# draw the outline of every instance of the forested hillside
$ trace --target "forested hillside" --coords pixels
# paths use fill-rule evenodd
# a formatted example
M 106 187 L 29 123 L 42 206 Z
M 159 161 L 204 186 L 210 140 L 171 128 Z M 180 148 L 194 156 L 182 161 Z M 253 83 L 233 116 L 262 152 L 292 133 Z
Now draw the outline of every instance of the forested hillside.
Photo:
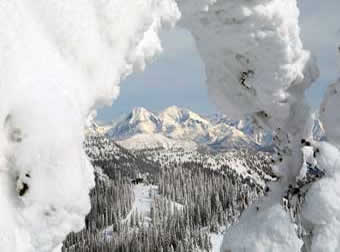
M 116 144 L 100 134 L 88 136 L 85 144 L 85 148 L 92 162 L 96 167 L 96 187 L 91 193 L 92 210 L 86 219 L 86 229 L 76 234 L 71 234 L 64 243 L 63 252 L 82 252 L 113 251 L 122 252 L 129 251 L 134 252 L 213 251 L 215 245 L 211 239 L 211 234 L 221 235 L 224 226 L 232 225 L 238 218 L 242 212 L 246 208 L 264 192 L 263 186 L 252 179 L 250 173 L 244 176 L 228 165 L 223 162 L 215 164 L 213 168 L 207 166 L 205 162 L 199 159 L 195 162 L 185 161 L 162 163 L 155 158 L 153 163 L 151 158 L 144 153 L 132 153 Z M 249 159 L 243 165 L 256 171 L 263 166 L 263 173 L 268 169 L 267 158 L 262 160 L 262 166 L 249 155 Z M 138 208 L 139 202 L 144 200 L 149 203 Z M 145 190 L 144 196 L 139 196 L 141 190 Z M 272 178 L 269 173 L 266 178 Z

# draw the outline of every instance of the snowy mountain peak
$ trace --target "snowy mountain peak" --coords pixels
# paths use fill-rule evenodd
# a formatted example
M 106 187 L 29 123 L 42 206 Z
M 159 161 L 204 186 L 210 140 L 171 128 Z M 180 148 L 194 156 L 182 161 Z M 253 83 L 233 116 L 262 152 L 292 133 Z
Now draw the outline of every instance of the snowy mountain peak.
M 131 114 L 138 116 L 143 116 L 148 115 L 153 113 L 149 111 L 146 108 L 142 107 L 134 107 L 131 112 Z
M 133 109 L 131 113 L 126 117 L 122 120 L 116 123 L 112 129 L 107 133 L 112 137 L 117 140 L 125 139 L 129 137 L 133 136 L 137 134 L 151 134 L 157 132 L 161 126 L 161 123 L 158 117 L 154 114 L 146 109 L 142 107 L 138 107 Z
M 200 123 L 211 124 L 206 120 L 204 119 L 199 115 L 193 112 L 188 109 L 182 108 L 176 106 L 172 106 L 167 108 L 159 114 L 159 117 L 165 122 L 171 122 L 182 123 L 188 120 L 192 120 L 197 122 Z
M 154 114 L 143 107 L 135 107 L 128 116 L 127 119 L 130 123 L 135 123 L 147 121 L 155 119 L 156 117 Z

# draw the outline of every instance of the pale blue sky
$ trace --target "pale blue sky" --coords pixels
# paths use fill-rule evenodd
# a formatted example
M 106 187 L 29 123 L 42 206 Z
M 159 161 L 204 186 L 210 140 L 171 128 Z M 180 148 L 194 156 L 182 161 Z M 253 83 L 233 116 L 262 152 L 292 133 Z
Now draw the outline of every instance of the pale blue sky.
M 216 109 L 209 99 L 205 83 L 205 78 L 204 67 L 196 50 L 195 45 L 190 33 L 180 28 L 176 28 L 171 31 L 163 32 L 161 35 L 164 51 L 162 55 L 156 59 L 147 68 L 144 73 L 136 73 L 132 75 L 126 80 L 121 83 L 121 92 L 119 98 L 114 102 L 112 107 L 108 107 L 100 110 L 97 117 L 100 120 L 108 122 L 124 113 L 128 113 L 134 107 L 142 106 L 153 111 L 159 111 L 169 106 L 174 105 L 190 108 L 196 112 L 203 113 L 211 113 L 216 112 Z M 320 78 L 307 93 L 308 99 L 311 105 L 316 109 L 321 101 L 324 91 L 328 84 L 335 80 L 337 76 L 336 55 L 336 42 L 339 41 L 340 21 L 339 10 L 340 12 L 340 0 L 300 0 L 301 14 L 301 19 L 300 17 L 302 37 L 305 47 L 310 50 L 316 57 L 318 61 L 321 73 Z

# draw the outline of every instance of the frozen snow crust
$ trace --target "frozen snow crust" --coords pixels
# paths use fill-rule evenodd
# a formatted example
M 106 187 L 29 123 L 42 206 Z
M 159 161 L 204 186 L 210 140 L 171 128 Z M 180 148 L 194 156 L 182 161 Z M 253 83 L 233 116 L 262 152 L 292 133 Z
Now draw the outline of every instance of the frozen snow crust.
M 0 120 L 2 128 L 0 132 L 0 216 L 0 252 L 43 252 L 60 251 L 60 244 L 68 233 L 80 230 L 83 226 L 84 218 L 90 208 L 89 191 L 94 185 L 93 170 L 86 157 L 82 147 L 83 137 L 83 129 L 90 111 L 100 105 L 110 104 L 119 92 L 119 82 L 134 70 L 144 68 L 146 62 L 162 50 L 157 33 L 162 25 L 173 25 L 180 15 L 176 4 L 170 0 L 91 0 L 87 1 L 75 0 L 5 0 L 0 2 Z

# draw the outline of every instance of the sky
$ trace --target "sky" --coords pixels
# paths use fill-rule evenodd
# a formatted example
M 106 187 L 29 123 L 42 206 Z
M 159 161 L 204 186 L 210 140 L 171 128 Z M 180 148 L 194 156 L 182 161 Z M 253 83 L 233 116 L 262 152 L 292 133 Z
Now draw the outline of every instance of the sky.
M 109 122 L 121 116 L 130 112 L 133 108 L 142 106 L 154 112 L 158 112 L 169 106 L 174 105 L 191 109 L 196 112 L 204 114 L 214 113 L 218 111 L 209 98 L 205 84 L 205 79 L 204 66 L 196 49 L 195 43 L 190 33 L 177 26 L 175 29 L 161 32 L 161 38 L 164 50 L 162 54 L 146 67 L 146 71 L 133 74 L 121 83 L 121 90 L 119 98 L 114 101 L 112 106 L 103 108 L 98 111 L 97 119 L 105 122 Z M 336 80 L 338 75 L 336 57 L 337 42 L 340 42 L 340 0 L 299 0 L 300 13 L 301 35 L 305 48 L 311 51 L 316 58 L 321 72 L 319 80 L 306 92 L 308 103 L 317 111 L 325 90 L 329 84 Z

